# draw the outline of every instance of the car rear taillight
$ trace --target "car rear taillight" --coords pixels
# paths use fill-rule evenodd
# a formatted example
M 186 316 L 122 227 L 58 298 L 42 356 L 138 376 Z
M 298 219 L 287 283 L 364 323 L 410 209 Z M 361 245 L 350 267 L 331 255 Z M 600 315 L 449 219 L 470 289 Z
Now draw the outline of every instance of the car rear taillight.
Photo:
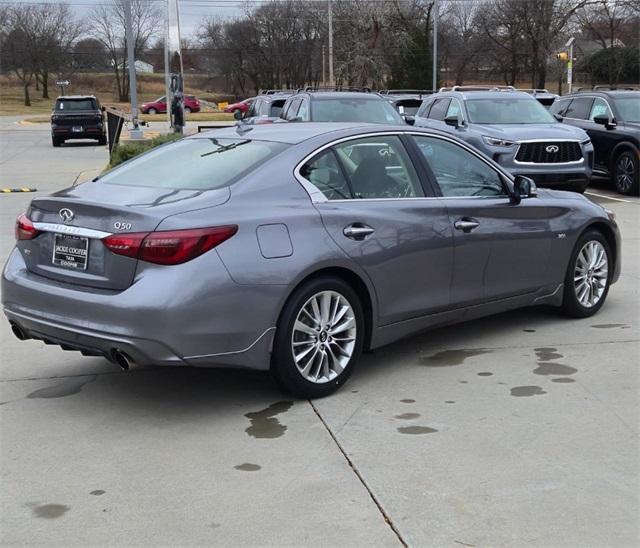
M 237 231 L 237 225 L 229 225 L 229 226 L 145 233 L 133 233 L 115 234 L 102 239 L 104 245 L 114 253 L 157 264 L 168 265 L 174 265 L 186 262 L 212 249 L 234 235 Z
M 34 238 L 41 233 L 37 230 L 30 219 L 24 214 L 22 214 L 17 217 L 15 225 L 15 236 L 16 240 L 29 240 Z

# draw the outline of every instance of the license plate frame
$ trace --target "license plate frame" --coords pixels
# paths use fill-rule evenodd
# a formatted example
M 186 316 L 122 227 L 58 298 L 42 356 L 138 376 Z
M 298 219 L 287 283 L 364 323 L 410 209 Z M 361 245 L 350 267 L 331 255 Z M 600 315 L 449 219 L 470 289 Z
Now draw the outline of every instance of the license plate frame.
M 89 248 L 89 238 L 80 236 L 56 233 L 54 236 L 52 261 L 52 265 L 72 270 L 86 271 L 88 266 Z
M 82 133 L 84 130 L 83 126 L 73 126 L 72 128 L 72 132 L 75 133 Z

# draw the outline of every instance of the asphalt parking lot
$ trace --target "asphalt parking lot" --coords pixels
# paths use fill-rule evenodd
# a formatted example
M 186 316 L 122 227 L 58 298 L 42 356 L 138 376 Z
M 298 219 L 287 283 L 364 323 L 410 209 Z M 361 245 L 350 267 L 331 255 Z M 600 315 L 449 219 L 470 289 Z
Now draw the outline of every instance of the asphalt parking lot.
M 348 384 L 334 396 L 313 402 L 293 400 L 277 391 L 267 374 L 172 368 L 138 368 L 125 373 L 101 358 L 88 358 L 34 341 L 18 342 L 1 318 L 0 421 L 1 494 L 0 541 L 5 545 L 85 546 L 104 545 L 149 546 L 258 545 L 377 546 L 638 546 L 639 531 L 640 291 L 640 199 L 620 197 L 601 184 L 588 195 L 617 213 L 623 237 L 623 271 L 600 314 L 584 320 L 567 320 L 548 310 L 529 309 L 429 332 L 365 355 Z M 100 170 L 107 161 L 106 148 L 85 144 L 52 149 L 47 125 L 22 126 L 13 118 L 0 118 L 0 187 L 36 187 L 40 196 Z M 35 194 L 0 194 L 0 258 L 4 261 L 13 244 L 13 223 Z

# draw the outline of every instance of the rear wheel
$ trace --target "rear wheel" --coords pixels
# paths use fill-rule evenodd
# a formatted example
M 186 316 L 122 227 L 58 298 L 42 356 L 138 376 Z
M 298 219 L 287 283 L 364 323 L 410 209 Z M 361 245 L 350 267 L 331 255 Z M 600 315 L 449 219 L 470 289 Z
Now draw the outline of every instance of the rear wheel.
M 565 277 L 562 309 L 564 313 L 570 316 L 580 318 L 592 316 L 601 308 L 607 296 L 610 284 L 612 261 L 612 253 L 608 242 L 601 232 L 594 230 L 588 230 L 579 239 L 571 256 Z
M 107 144 L 107 140 L 106 136 L 102 135 L 98 140 L 98 145 L 105 145 Z
M 277 328 L 272 357 L 271 370 L 277 382 L 286 391 L 301 398 L 317 398 L 327 396 L 339 388 L 349 378 L 362 351 L 364 336 L 364 318 L 361 304 L 357 295 L 349 285 L 341 279 L 332 277 L 322 277 L 310 281 L 296 290 L 289 299 L 282 312 Z
M 185 114 L 190 114 L 192 111 L 190 107 L 184 107 L 184 110 Z
M 158 111 L 154 108 L 150 108 L 147 110 L 147 114 L 151 114 L 152 115 L 157 114 Z
M 613 172 L 614 183 L 618 192 L 627 195 L 638 195 L 640 188 L 640 175 L 638 155 L 630 150 L 625 150 L 618 155 L 615 160 Z
M 52 137 L 52 143 L 53 147 L 60 147 L 64 142 L 64 140 L 58 137 Z

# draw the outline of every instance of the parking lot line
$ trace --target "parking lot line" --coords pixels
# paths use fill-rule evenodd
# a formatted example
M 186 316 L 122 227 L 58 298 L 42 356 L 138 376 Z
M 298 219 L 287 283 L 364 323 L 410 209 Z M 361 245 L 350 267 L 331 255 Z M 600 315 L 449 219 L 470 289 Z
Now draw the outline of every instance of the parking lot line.
M 587 191 L 585 194 L 602 198 L 628 203 L 637 203 L 636 201 L 619 198 L 608 195 Z

